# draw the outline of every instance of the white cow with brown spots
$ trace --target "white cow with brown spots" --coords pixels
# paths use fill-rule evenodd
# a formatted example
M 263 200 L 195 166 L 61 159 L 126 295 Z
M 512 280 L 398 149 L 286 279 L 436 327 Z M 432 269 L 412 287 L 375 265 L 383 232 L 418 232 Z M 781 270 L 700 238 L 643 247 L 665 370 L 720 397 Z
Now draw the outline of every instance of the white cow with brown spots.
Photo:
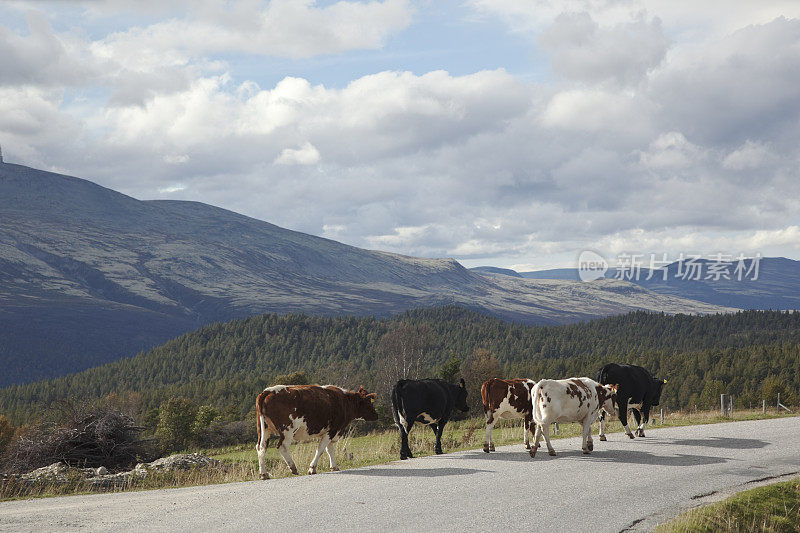
M 549 424 L 576 422 L 582 425 L 582 449 L 584 454 L 589 454 L 593 449 L 591 434 L 591 424 L 598 418 L 600 409 L 613 410 L 617 385 L 603 385 L 587 377 L 580 377 L 561 380 L 541 380 L 534 387 L 531 394 L 533 413 L 533 421 L 537 424 L 534 444 L 530 451 L 530 456 L 534 458 L 543 432 L 547 446 L 549 455 L 555 456 L 556 454 L 550 442 L 549 433 Z

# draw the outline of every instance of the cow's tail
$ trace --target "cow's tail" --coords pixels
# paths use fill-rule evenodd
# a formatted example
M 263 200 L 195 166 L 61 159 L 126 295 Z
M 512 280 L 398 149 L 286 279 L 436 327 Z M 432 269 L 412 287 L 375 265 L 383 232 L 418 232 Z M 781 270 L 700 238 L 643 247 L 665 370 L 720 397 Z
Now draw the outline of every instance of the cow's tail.
M 259 471 L 261 479 L 269 479 L 269 475 L 266 469 L 265 453 L 268 443 L 267 441 L 270 436 L 266 422 L 266 417 L 263 411 L 265 400 L 275 392 L 266 390 L 257 396 L 256 405 L 256 426 L 258 438 L 256 448 L 259 466 Z
M 266 442 L 273 434 L 269 427 L 268 420 L 264 412 L 264 407 L 267 400 L 276 393 L 274 390 L 266 389 L 260 393 L 256 401 L 256 426 L 259 444 L 261 443 L 262 435 Z
M 484 410 L 484 413 L 488 413 L 492 410 L 492 406 L 490 404 L 490 399 L 489 388 L 491 384 L 494 380 L 494 378 L 483 383 L 481 387 L 481 397 Z
M 543 420 L 543 414 L 541 408 L 542 404 L 541 399 L 541 381 L 535 384 L 533 388 L 531 393 L 532 411 L 532 417 L 534 422 L 539 423 Z
M 404 411 L 401 400 L 401 396 L 399 392 L 400 387 L 403 385 L 405 380 L 399 380 L 395 385 L 392 390 L 391 397 L 392 408 L 392 412 L 393 418 L 398 427 L 401 425 L 399 413 L 400 409 Z
M 607 367 L 603 366 L 598 372 L 596 381 L 601 384 L 606 384 L 605 380 L 607 379 Z

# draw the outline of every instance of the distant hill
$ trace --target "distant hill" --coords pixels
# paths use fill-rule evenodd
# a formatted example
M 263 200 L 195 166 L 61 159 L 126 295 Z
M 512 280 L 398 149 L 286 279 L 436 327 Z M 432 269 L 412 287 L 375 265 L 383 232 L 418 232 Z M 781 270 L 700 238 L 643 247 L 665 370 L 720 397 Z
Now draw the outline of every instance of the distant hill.
M 556 279 L 563 280 L 580 281 L 577 269 L 571 268 L 561 268 L 557 269 L 552 269 L 536 271 L 527 271 L 518 273 L 519 276 L 528 279 Z
M 746 309 L 770 309 L 791 310 L 800 309 L 800 261 L 778 257 L 774 258 L 761 258 L 758 264 L 758 275 L 755 280 L 755 269 L 748 275 L 737 275 L 735 270 L 738 262 L 734 261 L 726 270 L 726 276 L 715 280 L 716 275 L 708 269 L 713 262 L 706 259 L 695 260 L 696 267 L 690 266 L 689 261 L 677 261 L 661 269 L 654 270 L 650 276 L 650 270 L 642 269 L 640 276 L 626 276 L 625 279 L 659 294 L 683 297 L 716 305 Z M 574 267 L 518 273 L 525 279 L 579 280 L 578 271 Z M 605 276 L 610 279 L 618 275 L 617 269 L 609 269 Z M 752 260 L 745 260 L 744 267 L 749 270 L 752 266 Z M 699 270 L 699 280 L 696 274 Z
M 499 359 L 503 377 L 558 378 L 577 375 L 595 376 L 598 369 L 609 361 L 639 364 L 669 381 L 662 397 L 662 406 L 672 409 L 700 403 L 704 408 L 718 404 L 720 393 L 733 393 L 738 400 L 760 406 L 760 389 L 767 376 L 778 376 L 795 394 L 800 386 L 800 312 L 750 311 L 709 316 L 667 315 L 641 311 L 572 325 L 532 326 L 512 323 L 459 307 L 449 306 L 409 311 L 389 319 L 268 314 L 208 325 L 141 354 L 65 377 L 0 389 L 0 412 L 20 423 L 42 412 L 43 406 L 131 391 L 141 394 L 145 412 L 172 397 L 185 396 L 199 404 L 211 404 L 222 410 L 234 407 L 243 417 L 252 407 L 255 395 L 277 375 L 302 370 L 314 381 L 350 387 L 378 385 L 381 337 L 400 322 L 430 330 L 432 342 L 426 375 L 433 375 L 449 356 L 466 359 L 477 349 L 486 349 Z M 389 398 L 380 398 L 385 409 Z
M 523 277 L 518 273 L 511 269 L 502 268 L 489 266 L 472 267 L 468 270 L 482 274 L 491 274 L 504 275 L 514 277 Z
M 669 312 L 710 313 L 728 310 L 718 306 L 657 294 L 627 282 L 606 279 L 592 284 L 479 275 L 466 269 L 453 259 L 418 258 L 359 248 L 290 230 L 206 204 L 180 201 L 140 201 L 85 180 L 0 162 L 0 364 L 0 385 L 63 375 L 131 355 L 208 323 L 268 312 L 386 317 L 416 307 L 459 304 L 506 319 L 533 324 L 558 324 L 643 309 Z

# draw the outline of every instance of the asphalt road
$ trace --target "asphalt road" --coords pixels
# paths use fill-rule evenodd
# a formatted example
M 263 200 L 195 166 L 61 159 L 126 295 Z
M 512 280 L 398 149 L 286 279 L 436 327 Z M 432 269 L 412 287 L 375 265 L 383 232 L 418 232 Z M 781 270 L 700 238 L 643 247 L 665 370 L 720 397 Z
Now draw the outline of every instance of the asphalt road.
M 420 458 L 341 472 L 274 480 L 177 489 L 53 498 L 0 503 L 0 531 L 263 531 L 267 530 L 408 531 L 620 531 L 630 528 L 649 529 L 659 520 L 704 500 L 709 494 L 749 488 L 754 481 L 800 472 L 800 417 L 770 420 L 648 430 L 648 437 L 631 441 L 622 434 L 610 434 L 608 443 L 596 441 L 592 456 L 581 455 L 579 439 L 553 440 L 558 457 L 549 457 L 543 447 L 533 460 L 520 444 L 501 448 L 488 455 L 479 450 Z

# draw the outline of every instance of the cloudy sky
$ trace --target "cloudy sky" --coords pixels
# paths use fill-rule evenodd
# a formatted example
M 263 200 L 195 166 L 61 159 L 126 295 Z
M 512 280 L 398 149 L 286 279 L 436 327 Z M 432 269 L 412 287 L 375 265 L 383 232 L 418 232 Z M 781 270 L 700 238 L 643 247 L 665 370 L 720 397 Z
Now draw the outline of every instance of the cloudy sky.
M 133 0 L 31 2 L 8 0 L 0 3 L 0 140 L 6 161 L 80 176 L 141 199 L 198 199 L 280 225 L 359 246 L 415 255 L 455 257 L 467 266 L 508 266 L 523 270 L 572 265 L 581 250 L 590 248 L 611 258 L 621 253 L 758 253 L 800 258 L 800 4 L 794 0 L 493 0 L 273 1 Z

